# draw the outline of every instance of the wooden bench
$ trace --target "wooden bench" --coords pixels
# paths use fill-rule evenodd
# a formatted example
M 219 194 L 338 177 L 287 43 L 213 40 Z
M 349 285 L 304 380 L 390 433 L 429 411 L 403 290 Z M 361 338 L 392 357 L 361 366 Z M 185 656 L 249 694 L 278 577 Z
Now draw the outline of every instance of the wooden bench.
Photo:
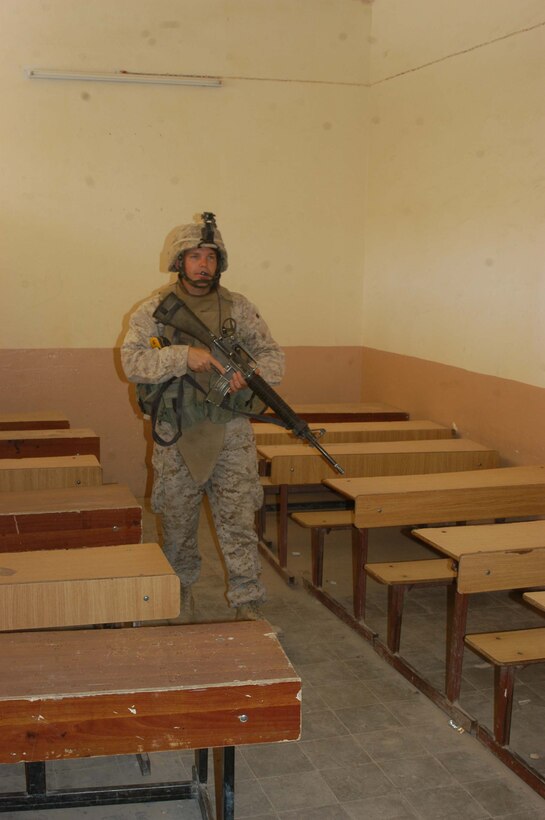
M 527 592 L 523 594 L 523 600 L 527 603 L 541 611 L 545 613 L 545 590 L 540 590 L 538 591 L 533 591 Z
M 495 524 L 484 524 L 475 526 L 428 528 L 414 531 L 414 535 L 431 547 L 455 562 L 457 566 L 456 585 L 449 589 L 447 620 L 446 679 L 445 689 L 448 700 L 453 703 L 459 698 L 461 684 L 464 641 L 470 596 L 476 593 L 528 588 L 543 584 L 545 577 L 545 520 Z
M 24 550 L 32 550 L 137 543 L 142 540 L 142 508 L 126 486 L 117 484 L 106 485 L 0 493 L 0 553 Z
M 0 492 L 14 492 L 41 489 L 50 489 L 85 486 L 96 486 L 102 484 L 102 467 L 95 456 L 59 456 L 48 458 L 36 458 L 4 459 L 0 461 Z
M 37 629 L 177 618 L 180 611 L 180 583 L 158 544 L 149 543 L 52 551 L 5 553 L 0 556 L 0 631 Z
M 100 461 L 100 440 L 96 433 L 89 429 L 37 429 L 0 431 L 0 459 L 64 456 L 79 455 L 93 455 Z
M 0 414 L 0 430 L 46 429 L 66 429 L 70 427 L 69 420 L 62 414 L 55 411 L 35 411 L 31 412 Z
M 221 799 L 225 820 L 234 819 L 234 746 L 295 740 L 300 738 L 301 714 L 301 683 L 267 622 L 236 622 L 129 629 L 0 634 L 0 651 L 4 671 L 0 679 L 0 763 L 25 762 L 28 771 L 26 792 L 0 795 L 0 811 L 33 810 L 185 798 L 198 798 L 204 818 L 213 818 L 206 790 L 206 752 L 197 753 L 197 772 L 191 781 L 98 788 L 53 790 L 47 789 L 45 760 L 193 749 L 222 748 L 224 771 Z
M 456 577 L 456 568 L 452 560 L 436 558 L 411 561 L 402 561 L 386 563 L 366 563 L 364 569 L 366 574 L 378 582 L 387 586 L 388 590 L 387 635 L 387 647 L 394 653 L 399 652 L 405 590 L 415 587 L 431 587 L 449 585 L 454 584 Z
M 312 584 L 317 588 L 323 588 L 323 564 L 325 536 L 335 530 L 352 530 L 352 576 L 354 617 L 358 620 L 365 617 L 366 583 L 366 574 L 370 575 L 380 583 L 389 584 L 388 635 L 397 635 L 395 652 L 399 649 L 399 637 L 401 626 L 403 599 L 403 592 L 406 587 L 425 585 L 442 584 L 451 581 L 455 574 L 452 570 L 446 570 L 444 563 L 440 560 L 388 563 L 367 563 L 367 554 L 365 533 L 354 525 L 354 511 L 333 511 L 292 513 L 291 518 L 302 527 L 311 529 L 311 574 Z
M 497 743 L 504 746 L 509 744 L 511 724 L 515 673 L 517 668 L 536 663 L 545 662 L 545 627 L 529 629 L 466 635 L 465 642 L 467 646 L 494 666 L 494 737 Z
M 300 525 L 311 530 L 311 573 L 312 583 L 318 588 L 323 587 L 323 565 L 325 537 L 330 531 L 351 529 L 352 535 L 353 588 L 354 614 L 357 619 L 363 617 L 365 600 L 365 588 L 364 577 L 357 568 L 364 565 L 366 557 L 365 546 L 359 529 L 353 526 L 353 512 L 349 510 L 292 513 L 291 518 Z
M 324 431 L 322 435 L 317 436 L 321 444 L 326 445 L 333 443 L 385 441 L 453 439 L 454 434 L 452 429 L 427 420 L 412 420 L 408 421 L 366 422 L 326 422 L 320 427 L 320 431 Z M 297 438 L 292 432 L 273 424 L 259 423 L 253 423 L 252 427 L 255 439 L 257 445 L 286 444 L 304 444 L 301 439 Z

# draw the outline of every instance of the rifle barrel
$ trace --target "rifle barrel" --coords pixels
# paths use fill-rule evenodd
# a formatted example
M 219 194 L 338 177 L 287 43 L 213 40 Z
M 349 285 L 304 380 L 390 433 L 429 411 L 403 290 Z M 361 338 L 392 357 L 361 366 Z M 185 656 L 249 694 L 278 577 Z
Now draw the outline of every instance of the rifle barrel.
M 317 440 L 315 436 L 314 436 L 309 429 L 309 435 L 305 435 L 305 437 L 309 443 L 317 449 L 328 462 L 340 475 L 344 475 L 345 473 L 344 469 L 337 463 L 331 454 L 327 452 Z

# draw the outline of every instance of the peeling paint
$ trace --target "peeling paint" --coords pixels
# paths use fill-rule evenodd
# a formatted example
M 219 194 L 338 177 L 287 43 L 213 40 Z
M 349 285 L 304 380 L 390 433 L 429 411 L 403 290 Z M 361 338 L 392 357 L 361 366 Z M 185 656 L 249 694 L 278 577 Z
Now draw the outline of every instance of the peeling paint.
M 42 702 L 53 702 L 62 701 L 71 698 L 77 699 L 81 698 L 102 697 L 113 695 L 121 697 L 125 695 L 133 697 L 135 694 L 156 693 L 156 688 L 150 687 L 143 687 L 139 689 L 116 689 L 106 688 L 93 691 L 67 691 L 62 694 L 45 692 L 39 695 L 26 697 L 14 696 L 8 696 L 3 700 L 20 700 L 27 703 Z M 280 680 L 276 678 L 268 679 L 241 679 L 228 682 L 229 688 L 250 685 L 264 686 L 281 683 L 300 683 L 300 678 L 294 673 L 292 677 L 284 677 Z M 162 687 L 160 692 L 168 692 L 203 691 L 222 687 L 226 685 L 226 681 L 221 681 L 211 684 L 201 684 L 189 683 L 185 685 L 175 685 Z M 276 635 L 272 632 L 269 636 L 276 640 Z M 119 713 L 112 710 L 115 715 Z

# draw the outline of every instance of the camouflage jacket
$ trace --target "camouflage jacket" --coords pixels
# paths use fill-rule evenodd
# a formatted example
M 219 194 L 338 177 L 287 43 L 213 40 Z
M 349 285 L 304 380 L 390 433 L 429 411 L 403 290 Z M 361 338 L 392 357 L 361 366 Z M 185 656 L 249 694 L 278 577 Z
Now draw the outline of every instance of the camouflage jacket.
M 150 347 L 150 339 L 155 336 L 164 336 L 165 328 L 153 318 L 153 313 L 169 288 L 163 288 L 141 304 L 133 313 L 129 322 L 129 328 L 121 347 L 121 358 L 123 369 L 130 382 L 161 383 L 171 378 L 185 375 L 188 371 L 187 363 L 188 347 L 184 345 L 173 345 L 158 349 Z M 231 315 L 237 325 L 236 335 L 243 347 L 247 349 L 256 361 L 261 375 L 271 385 L 279 384 L 284 372 L 284 353 L 272 336 L 265 322 L 254 305 L 243 295 L 222 288 L 223 297 L 231 300 Z

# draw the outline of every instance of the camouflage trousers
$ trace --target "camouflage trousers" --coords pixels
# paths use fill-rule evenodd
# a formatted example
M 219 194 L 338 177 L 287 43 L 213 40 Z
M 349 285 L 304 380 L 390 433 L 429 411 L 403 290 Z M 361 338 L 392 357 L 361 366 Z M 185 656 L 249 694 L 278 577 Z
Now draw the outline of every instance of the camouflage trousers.
M 205 493 L 208 497 L 218 539 L 227 572 L 228 585 L 227 596 L 230 606 L 237 607 L 250 601 L 261 602 L 265 600 L 265 590 L 259 578 L 261 567 L 254 524 L 254 514 L 263 502 L 263 492 L 258 478 L 255 445 L 251 428 L 247 420 L 239 418 L 227 424 L 224 445 L 210 478 L 202 485 L 195 482 L 176 446 L 162 447 L 155 445 L 153 454 L 154 482 L 152 494 L 152 509 L 161 515 L 163 534 L 163 549 L 167 558 L 179 576 L 183 585 L 192 585 L 199 577 L 201 558 L 198 545 L 198 529 L 201 505 Z

